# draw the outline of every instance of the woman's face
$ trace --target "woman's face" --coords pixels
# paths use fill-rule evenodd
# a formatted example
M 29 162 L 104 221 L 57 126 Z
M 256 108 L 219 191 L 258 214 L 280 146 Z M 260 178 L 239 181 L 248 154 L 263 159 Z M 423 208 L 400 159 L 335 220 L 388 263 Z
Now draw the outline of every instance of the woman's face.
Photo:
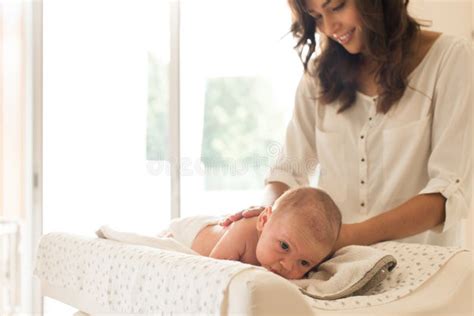
M 362 32 L 362 24 L 357 10 L 355 4 L 355 0 L 305 0 L 306 8 L 309 14 L 315 18 L 316 25 L 317 29 L 331 39 L 337 42 L 345 48 L 349 53 L 354 54 L 361 53 L 363 49 Z

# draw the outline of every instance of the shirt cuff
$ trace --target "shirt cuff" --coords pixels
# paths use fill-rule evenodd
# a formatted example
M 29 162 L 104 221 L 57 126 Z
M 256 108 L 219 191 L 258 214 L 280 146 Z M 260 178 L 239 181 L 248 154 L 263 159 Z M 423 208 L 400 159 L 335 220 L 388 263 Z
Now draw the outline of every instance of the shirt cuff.
M 429 230 L 438 233 L 443 233 L 458 223 L 464 216 L 468 210 L 467 204 L 461 189 L 461 179 L 445 180 L 437 178 L 430 180 L 425 188 L 418 193 L 420 194 L 441 193 L 446 198 L 445 211 L 445 221 Z

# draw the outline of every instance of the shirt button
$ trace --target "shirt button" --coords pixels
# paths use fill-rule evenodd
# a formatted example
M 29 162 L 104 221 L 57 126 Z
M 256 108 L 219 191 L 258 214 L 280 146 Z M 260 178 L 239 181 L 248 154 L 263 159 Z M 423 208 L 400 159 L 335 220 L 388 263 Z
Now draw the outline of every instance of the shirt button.
M 361 207 L 364 207 L 365 205 L 366 204 L 362 202 L 361 205 Z
M 365 162 L 365 159 L 363 158 L 362 157 L 361 162 Z
M 456 183 L 459 183 L 461 181 L 458 179 L 456 179 Z
M 369 121 L 373 120 L 372 119 L 372 117 L 369 117 Z
M 361 179 L 361 184 L 365 184 L 366 183 L 362 180 Z
M 364 135 L 361 135 L 360 138 L 363 139 L 364 139 Z

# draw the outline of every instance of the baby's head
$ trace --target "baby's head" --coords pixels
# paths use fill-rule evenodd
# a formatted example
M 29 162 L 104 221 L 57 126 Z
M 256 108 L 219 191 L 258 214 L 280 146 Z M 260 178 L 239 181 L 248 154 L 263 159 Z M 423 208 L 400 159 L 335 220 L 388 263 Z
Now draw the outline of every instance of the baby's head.
M 302 187 L 287 191 L 275 202 L 273 207 L 267 207 L 259 216 L 257 225 L 260 235 L 257 245 L 256 252 L 257 259 L 263 267 L 288 279 L 300 279 L 309 271 L 318 264 L 330 254 L 337 239 L 341 224 L 341 215 L 339 209 L 329 195 L 318 189 L 307 187 Z

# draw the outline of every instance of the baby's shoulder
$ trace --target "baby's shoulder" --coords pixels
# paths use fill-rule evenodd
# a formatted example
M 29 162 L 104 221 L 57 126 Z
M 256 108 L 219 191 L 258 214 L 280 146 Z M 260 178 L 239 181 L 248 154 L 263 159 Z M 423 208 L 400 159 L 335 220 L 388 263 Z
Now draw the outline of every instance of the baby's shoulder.
M 242 218 L 241 220 L 234 222 L 235 229 L 242 230 L 249 230 L 256 229 L 256 225 L 258 217 L 254 217 L 250 218 Z
M 254 265 L 260 265 L 256 257 L 256 248 L 258 241 L 258 232 L 256 226 L 258 218 L 254 217 L 255 218 L 243 219 L 237 222 L 242 222 L 236 227 L 239 231 L 239 242 L 243 244 L 244 248 L 240 261 L 246 263 Z
M 233 223 L 229 228 L 229 232 L 232 231 L 232 235 L 237 236 L 235 237 L 240 237 L 243 239 L 251 238 L 256 232 L 256 225 L 257 217 L 253 217 L 255 218 L 244 218 L 240 220 Z

